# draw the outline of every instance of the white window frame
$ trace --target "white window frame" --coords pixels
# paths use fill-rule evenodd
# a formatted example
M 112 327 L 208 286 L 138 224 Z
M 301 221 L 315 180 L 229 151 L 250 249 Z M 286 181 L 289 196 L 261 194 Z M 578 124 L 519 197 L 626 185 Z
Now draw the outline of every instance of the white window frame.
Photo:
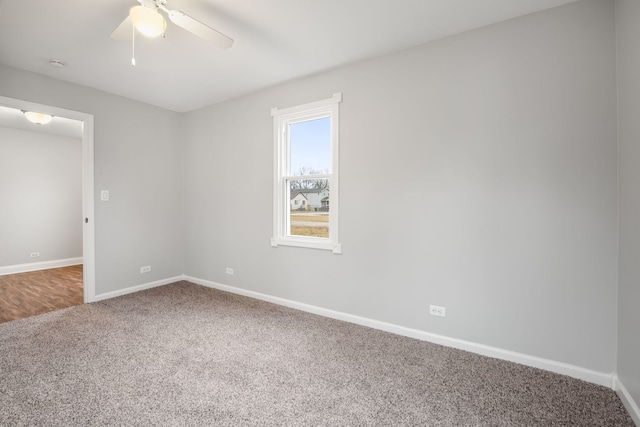
M 336 93 L 331 98 L 301 105 L 282 109 L 273 108 L 271 112 L 274 122 L 274 203 L 273 236 L 271 240 L 271 246 L 276 247 L 280 245 L 308 248 L 330 250 L 335 254 L 341 254 L 342 250 L 339 237 L 339 105 L 342 100 L 342 93 Z M 329 238 L 290 235 L 290 189 L 287 182 L 291 179 L 299 179 L 304 177 L 288 175 L 290 171 L 289 126 L 293 124 L 327 117 L 331 118 L 331 174 L 306 175 L 305 178 L 328 178 L 330 187 Z

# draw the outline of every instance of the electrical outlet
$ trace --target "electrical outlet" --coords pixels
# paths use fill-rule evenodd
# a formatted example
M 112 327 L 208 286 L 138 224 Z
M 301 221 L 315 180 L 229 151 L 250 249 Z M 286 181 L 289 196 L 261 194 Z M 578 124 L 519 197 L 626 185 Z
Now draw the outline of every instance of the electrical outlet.
M 234 269 L 229 267 L 227 267 L 226 270 L 226 274 L 231 275 L 235 274 L 234 273 Z
M 434 316 L 445 317 L 446 317 L 446 309 L 445 307 L 430 305 L 429 308 L 429 314 Z
M 39 252 L 32 252 L 34 253 L 30 253 L 30 257 L 33 258 L 39 257 L 40 256 Z
M 142 266 L 144 267 L 140 267 L 140 273 L 146 273 L 151 272 L 151 266 Z

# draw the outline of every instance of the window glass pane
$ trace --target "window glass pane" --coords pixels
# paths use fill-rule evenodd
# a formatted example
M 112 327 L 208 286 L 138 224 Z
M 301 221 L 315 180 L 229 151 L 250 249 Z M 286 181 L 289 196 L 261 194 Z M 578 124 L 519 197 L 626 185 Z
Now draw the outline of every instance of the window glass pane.
M 328 117 L 291 124 L 289 127 L 290 141 L 290 175 L 303 175 L 327 173 L 331 173 L 331 119 Z
M 289 235 L 296 236 L 318 237 L 329 238 L 329 219 L 330 193 L 327 179 L 293 179 L 289 181 L 290 193 L 289 213 L 290 217 L 289 225 L 290 223 Z

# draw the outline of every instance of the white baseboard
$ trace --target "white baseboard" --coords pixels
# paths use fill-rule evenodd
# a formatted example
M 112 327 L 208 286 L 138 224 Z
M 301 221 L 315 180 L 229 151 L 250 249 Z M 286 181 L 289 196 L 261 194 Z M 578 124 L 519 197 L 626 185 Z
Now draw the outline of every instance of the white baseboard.
M 640 408 L 624 385 L 620 380 L 618 376 L 614 374 L 614 389 L 620 398 L 623 404 L 627 410 L 636 425 L 636 426 L 640 426 Z
M 185 280 L 185 276 L 182 275 L 171 278 L 164 279 L 152 282 L 142 284 L 119 290 L 96 295 L 90 302 L 95 302 L 112 298 L 156 287 L 165 285 L 179 281 Z
M 78 258 L 73 258 L 57 260 L 38 262 L 22 264 L 0 267 L 0 276 L 3 275 L 13 274 L 36 271 L 71 266 L 81 264 L 83 264 L 83 257 L 76 257 Z
M 362 317 L 306 304 L 218 283 L 189 276 L 185 276 L 181 279 L 200 285 L 273 303 L 326 317 L 332 318 L 429 342 L 459 349 L 486 356 L 509 361 L 561 374 L 610 388 L 614 388 L 614 374 L 602 373 L 566 363 L 550 360 L 472 342 L 457 339 Z

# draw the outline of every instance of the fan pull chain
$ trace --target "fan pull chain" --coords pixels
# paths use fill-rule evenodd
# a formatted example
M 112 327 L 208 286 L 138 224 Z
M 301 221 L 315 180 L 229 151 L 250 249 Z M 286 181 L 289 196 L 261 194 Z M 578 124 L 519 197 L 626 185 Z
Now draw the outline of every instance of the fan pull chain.
M 131 64 L 134 68 L 136 64 L 135 57 L 135 35 L 136 31 L 135 30 L 135 26 L 132 25 L 132 57 Z

